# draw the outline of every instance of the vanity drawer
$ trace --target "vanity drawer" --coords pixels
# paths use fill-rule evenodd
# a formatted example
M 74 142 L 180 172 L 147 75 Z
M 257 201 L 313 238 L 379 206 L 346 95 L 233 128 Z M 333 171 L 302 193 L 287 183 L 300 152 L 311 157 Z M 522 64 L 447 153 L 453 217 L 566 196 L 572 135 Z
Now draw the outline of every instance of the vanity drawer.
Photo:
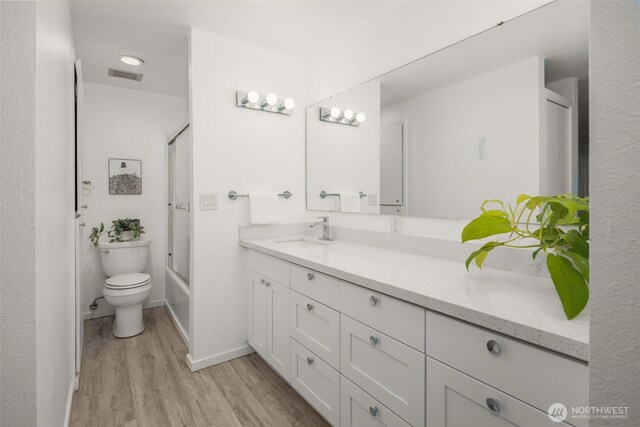
M 408 424 L 390 410 L 342 375 L 341 378 L 341 401 L 340 405 L 341 417 L 341 427 L 369 427 L 373 425 L 383 427 L 410 427 Z
M 286 286 L 290 286 L 290 264 L 287 262 L 277 258 L 252 250 L 249 250 L 249 264 L 251 270 L 280 283 Z
M 416 426 L 424 426 L 425 412 L 425 355 L 392 338 L 346 316 L 341 314 L 341 341 L 340 346 L 341 358 L 340 363 L 341 373 L 410 424 Z
M 427 344 L 427 355 L 517 398 L 543 411 L 547 411 L 550 405 L 557 402 L 562 403 L 568 408 L 588 405 L 588 366 L 584 363 L 567 358 L 488 330 L 429 311 L 426 316 Z M 494 348 L 492 353 L 488 348 Z
M 389 296 L 375 292 L 347 282 L 340 282 L 340 311 L 345 314 L 366 324 L 408 345 L 421 352 L 425 351 L 425 332 L 424 328 L 425 314 L 425 309 L 413 305 Z
M 296 292 L 291 291 L 290 336 L 324 360 L 337 370 L 339 369 L 340 316 L 338 312 L 318 302 Z
M 329 307 L 337 309 L 339 305 L 339 298 L 340 294 L 339 287 L 339 280 L 321 273 L 295 265 L 291 265 L 291 287 L 298 292 L 304 295 L 321 302 Z
M 304 398 L 328 421 L 335 426 L 339 426 L 340 422 L 340 413 L 339 408 L 340 402 L 340 374 L 329 365 L 323 361 L 313 353 L 291 338 L 291 386 Z
M 547 413 L 539 410 L 507 394 L 493 388 L 435 360 L 427 356 L 427 368 L 429 379 L 427 383 L 427 408 L 426 412 L 427 426 L 450 427 L 470 426 L 479 427 L 520 426 L 524 427 L 533 426 L 567 426 L 566 423 L 559 424 L 548 417 Z

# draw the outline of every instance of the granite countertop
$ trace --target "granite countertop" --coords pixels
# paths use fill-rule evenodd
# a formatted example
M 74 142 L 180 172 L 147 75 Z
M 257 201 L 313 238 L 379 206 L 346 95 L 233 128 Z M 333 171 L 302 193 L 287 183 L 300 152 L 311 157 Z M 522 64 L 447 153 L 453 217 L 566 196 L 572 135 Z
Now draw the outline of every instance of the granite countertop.
M 239 242 L 243 246 L 400 299 L 504 334 L 571 357 L 587 361 L 589 352 L 589 324 L 588 309 L 572 320 L 567 320 L 564 314 L 553 284 L 550 279 L 489 268 L 478 270 L 475 266 L 468 273 L 463 263 L 376 247 L 339 241 L 335 241 L 325 244 L 283 243 L 297 240 L 318 241 L 308 236 L 259 239 L 244 239 Z

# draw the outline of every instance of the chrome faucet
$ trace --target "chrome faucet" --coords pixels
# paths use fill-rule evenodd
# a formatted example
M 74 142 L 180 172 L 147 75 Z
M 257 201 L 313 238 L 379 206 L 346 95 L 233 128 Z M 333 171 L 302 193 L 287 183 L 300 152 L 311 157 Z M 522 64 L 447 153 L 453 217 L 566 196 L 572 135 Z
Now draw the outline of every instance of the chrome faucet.
M 322 225 L 323 227 L 322 233 L 322 237 L 319 237 L 320 240 L 331 241 L 330 234 L 330 228 L 329 217 L 327 216 L 320 216 L 322 217 L 317 217 L 323 220 L 321 221 L 309 224 L 309 227 L 313 228 L 314 227 L 318 225 Z

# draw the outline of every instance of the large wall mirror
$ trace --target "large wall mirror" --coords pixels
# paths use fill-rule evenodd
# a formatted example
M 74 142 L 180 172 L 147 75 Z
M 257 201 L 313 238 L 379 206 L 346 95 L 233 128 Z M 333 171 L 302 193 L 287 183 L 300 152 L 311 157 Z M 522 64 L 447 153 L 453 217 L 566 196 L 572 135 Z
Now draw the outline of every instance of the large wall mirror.
M 476 217 L 485 198 L 512 201 L 521 193 L 546 195 L 572 193 L 584 196 L 588 194 L 588 2 L 556 1 L 309 107 L 307 111 L 307 208 L 311 210 L 376 213 L 422 217 L 466 219 Z

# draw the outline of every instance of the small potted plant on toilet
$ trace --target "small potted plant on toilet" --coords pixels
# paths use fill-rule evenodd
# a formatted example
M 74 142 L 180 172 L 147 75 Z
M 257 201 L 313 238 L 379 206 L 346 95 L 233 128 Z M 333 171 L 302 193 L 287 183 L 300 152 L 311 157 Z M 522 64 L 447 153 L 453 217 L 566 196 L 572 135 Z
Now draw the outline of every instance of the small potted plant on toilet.
M 140 219 L 120 218 L 112 221 L 112 227 L 106 231 L 102 222 L 99 227 L 93 227 L 91 235 L 88 237 L 94 246 L 98 246 L 100 236 L 106 232 L 110 243 L 119 242 L 126 242 L 132 240 L 138 240 L 141 235 L 145 233 L 144 228 L 140 223 Z

